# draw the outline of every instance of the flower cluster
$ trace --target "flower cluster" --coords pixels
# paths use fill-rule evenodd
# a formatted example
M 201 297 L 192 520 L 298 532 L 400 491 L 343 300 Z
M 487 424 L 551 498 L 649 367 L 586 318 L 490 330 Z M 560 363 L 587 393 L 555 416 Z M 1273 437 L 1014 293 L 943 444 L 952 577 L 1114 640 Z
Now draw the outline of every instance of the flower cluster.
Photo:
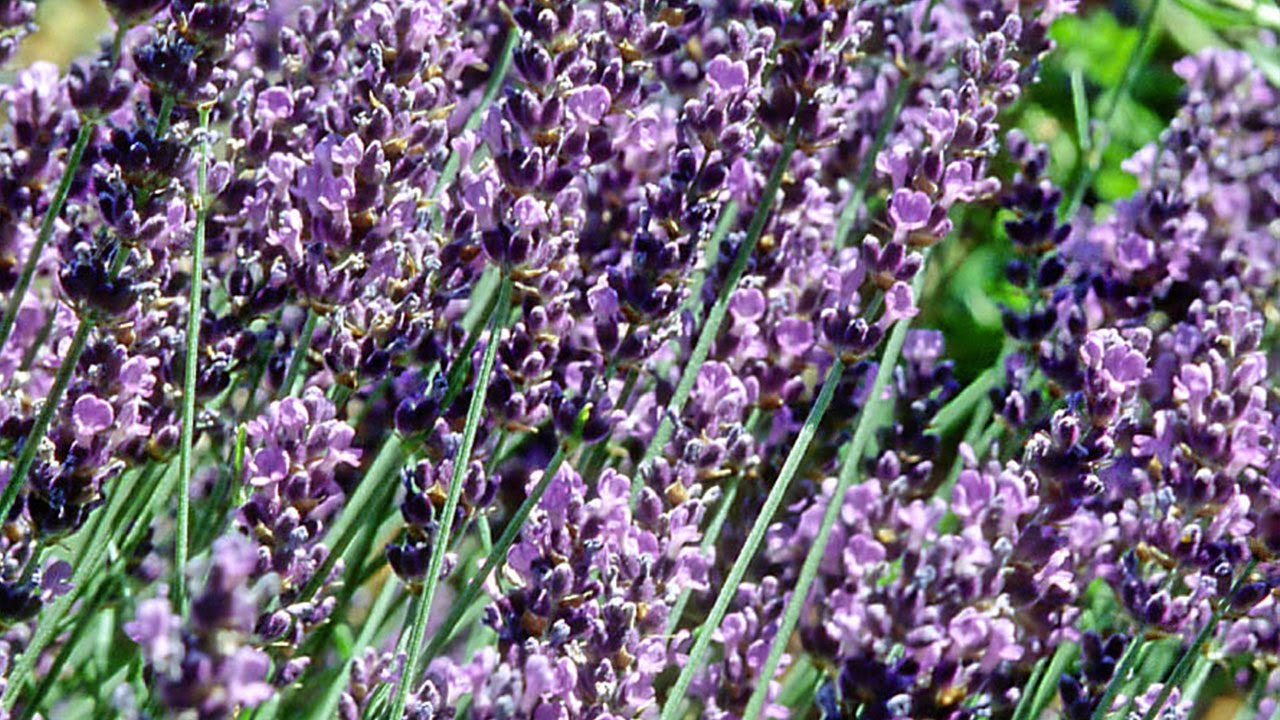
M 107 0 L 115 36 L 63 74 L 46 62 L 16 69 L 0 87 L 0 660 L 0 716 L 57 716 L 74 699 L 120 717 L 376 717 L 552 720 L 1038 717 L 1052 694 L 1064 719 L 1118 712 L 1187 717 L 1190 664 L 1201 683 L 1219 662 L 1239 684 L 1272 689 L 1280 682 L 1280 392 L 1270 378 L 1280 275 L 1280 93 L 1242 52 L 1208 50 L 1174 65 L 1189 91 L 1166 131 L 1124 165 L 1139 183 L 1131 198 L 1077 208 L 1050 179 L 1050 154 L 1008 123 L 1051 47 L 1048 27 L 1077 3 L 610 0 Z M 963 367 L 946 354 L 956 338 L 926 325 L 969 218 L 1002 223 L 1004 345 L 991 369 Z M 0 0 L 0 64 L 35 27 L 33 2 Z M 128 658 L 112 697 L 91 689 L 82 658 Z M 1180 656 L 1171 673 L 1153 676 L 1139 658 Z

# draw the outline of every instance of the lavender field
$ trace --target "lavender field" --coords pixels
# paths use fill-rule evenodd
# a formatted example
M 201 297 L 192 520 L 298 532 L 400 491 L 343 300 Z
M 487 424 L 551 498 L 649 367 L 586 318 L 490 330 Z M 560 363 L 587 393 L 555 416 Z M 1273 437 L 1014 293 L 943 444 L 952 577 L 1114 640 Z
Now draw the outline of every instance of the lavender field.
M 481 720 L 1280 720 L 1280 205 L 1280 5 L 1248 0 L 504 0 L 0 0 L 0 719 Z

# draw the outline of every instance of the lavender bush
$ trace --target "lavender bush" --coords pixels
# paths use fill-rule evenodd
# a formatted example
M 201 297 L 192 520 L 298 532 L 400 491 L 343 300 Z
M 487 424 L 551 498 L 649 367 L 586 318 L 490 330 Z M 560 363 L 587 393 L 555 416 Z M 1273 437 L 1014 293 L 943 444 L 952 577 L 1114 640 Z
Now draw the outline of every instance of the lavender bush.
M 1092 192 L 1115 111 L 1133 87 L 1158 2 L 1148 7 L 1121 82 L 1095 105 L 1075 86 L 1081 162 L 1072 182 L 1056 184 L 1050 154 L 1007 120 L 1054 50 L 1049 25 L 1078 10 L 1073 0 L 774 1 L 106 0 L 115 32 L 68 70 L 11 60 L 35 25 L 33 1 L 0 0 L 0 59 L 12 70 L 0 91 L 0 552 L 0 718 L 761 719 L 1192 718 L 1216 695 L 1245 695 L 1241 718 L 1280 715 L 1280 387 L 1273 381 L 1280 274 L 1280 91 L 1244 51 L 1204 50 L 1172 65 L 1186 89 L 1168 129 L 1124 164 L 1138 189 L 1113 203 Z M 964 367 L 928 320 L 973 238 L 1009 243 L 1002 344 L 991 367 Z

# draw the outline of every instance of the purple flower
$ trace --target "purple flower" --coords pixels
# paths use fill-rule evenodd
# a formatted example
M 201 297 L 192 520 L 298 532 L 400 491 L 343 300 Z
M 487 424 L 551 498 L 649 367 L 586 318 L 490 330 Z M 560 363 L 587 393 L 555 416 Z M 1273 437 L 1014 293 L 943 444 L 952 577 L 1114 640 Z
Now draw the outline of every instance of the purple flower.
M 748 69 L 746 63 L 733 60 L 723 55 L 718 55 L 708 63 L 706 70 L 707 79 L 717 93 L 724 94 L 733 93 L 746 87 L 748 83 Z
M 82 442 L 87 444 L 92 437 L 111 427 L 114 420 L 114 410 L 110 404 L 92 395 L 86 395 L 79 398 L 75 403 L 72 412 L 73 421 L 77 436 Z
M 600 85 L 591 85 L 576 90 L 568 96 L 568 107 L 582 122 L 590 124 L 599 123 L 604 116 L 609 112 L 612 102 L 609 90 Z

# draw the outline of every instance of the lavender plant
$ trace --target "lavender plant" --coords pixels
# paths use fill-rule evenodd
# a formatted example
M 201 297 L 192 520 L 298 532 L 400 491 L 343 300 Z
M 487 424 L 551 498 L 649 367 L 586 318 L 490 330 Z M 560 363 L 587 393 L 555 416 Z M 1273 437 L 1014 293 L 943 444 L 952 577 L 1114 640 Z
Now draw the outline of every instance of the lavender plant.
M 1158 13 L 1155 1 L 1139 17 L 1138 43 L 1095 128 L 1077 75 L 1081 163 L 1066 187 L 1048 150 L 1015 126 L 1019 107 L 1054 51 L 1050 27 L 1077 4 L 974 0 L 537 2 L 442 0 L 105 0 L 114 31 L 68 69 L 13 60 L 37 23 L 34 2 L 0 0 L 0 195 L 0 673 L 0 717 L 525 719 L 1190 718 L 1232 685 L 1254 717 L 1275 713 L 1280 678 L 1280 390 L 1272 380 L 1280 257 L 1280 91 L 1246 52 L 1204 49 L 1172 64 L 1186 91 L 1166 130 L 1124 164 L 1137 190 L 1111 203 L 1094 192 L 1109 124 L 1134 87 Z M 935 327 L 945 288 L 974 245 L 1008 246 L 994 365 L 973 368 L 947 354 L 958 338 Z

